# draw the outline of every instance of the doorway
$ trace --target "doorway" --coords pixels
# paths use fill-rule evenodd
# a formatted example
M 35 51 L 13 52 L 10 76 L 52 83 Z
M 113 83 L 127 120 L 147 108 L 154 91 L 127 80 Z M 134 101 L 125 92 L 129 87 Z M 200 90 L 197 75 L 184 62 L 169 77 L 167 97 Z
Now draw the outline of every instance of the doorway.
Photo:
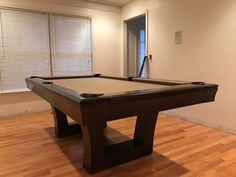
M 126 21 L 127 29 L 127 54 L 126 59 L 127 57 L 126 66 L 126 75 L 129 77 L 138 77 L 140 69 L 142 65 L 143 60 L 146 54 L 146 14 L 142 15 Z M 144 73 L 143 72 L 142 77 L 144 77 Z

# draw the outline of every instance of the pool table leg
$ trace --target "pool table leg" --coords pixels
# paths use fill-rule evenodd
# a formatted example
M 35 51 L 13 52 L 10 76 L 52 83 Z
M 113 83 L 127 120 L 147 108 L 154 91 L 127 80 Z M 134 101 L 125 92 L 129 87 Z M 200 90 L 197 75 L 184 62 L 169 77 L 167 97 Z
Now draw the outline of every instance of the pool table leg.
M 83 167 L 88 171 L 91 173 L 93 173 L 101 170 L 104 169 L 105 155 L 105 139 L 106 139 L 103 133 L 104 125 L 101 124 L 101 126 L 92 127 L 84 126 L 82 127 L 84 148 L 84 152 Z
M 101 116 L 102 114 L 104 113 L 96 114 L 96 115 L 100 116 L 99 121 L 90 125 L 82 126 L 83 137 L 84 147 L 84 152 L 83 167 L 91 173 L 94 173 L 113 166 L 151 154 L 153 151 L 153 141 L 156 122 L 158 113 L 155 109 L 155 111 L 149 111 L 138 114 L 135 128 L 134 139 L 119 143 L 115 144 L 107 144 L 107 139 L 103 133 L 104 125 L 104 119 L 101 118 L 106 116 L 105 115 Z
M 151 111 L 139 113 L 137 117 L 135 129 L 134 136 L 134 143 L 139 146 L 142 146 L 143 150 L 146 151 L 147 154 L 151 154 L 153 151 L 153 144 L 155 129 L 157 119 L 158 115 L 158 113 L 155 109 L 155 111 Z
M 54 117 L 55 131 L 56 136 L 59 138 L 61 138 L 74 135 L 77 134 L 81 134 L 82 130 L 80 125 L 76 123 L 70 123 L 69 125 L 67 118 L 66 114 L 65 114 L 61 111 L 55 107 L 51 106 L 52 108 L 53 113 Z

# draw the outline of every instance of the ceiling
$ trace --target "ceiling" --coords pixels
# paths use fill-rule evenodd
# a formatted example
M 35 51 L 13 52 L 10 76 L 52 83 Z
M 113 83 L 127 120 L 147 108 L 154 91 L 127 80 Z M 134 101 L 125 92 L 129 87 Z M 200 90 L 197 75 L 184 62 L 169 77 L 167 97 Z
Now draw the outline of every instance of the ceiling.
M 127 3 L 133 0 L 84 0 L 86 1 L 95 2 L 99 3 L 112 5 L 119 6 L 125 5 Z

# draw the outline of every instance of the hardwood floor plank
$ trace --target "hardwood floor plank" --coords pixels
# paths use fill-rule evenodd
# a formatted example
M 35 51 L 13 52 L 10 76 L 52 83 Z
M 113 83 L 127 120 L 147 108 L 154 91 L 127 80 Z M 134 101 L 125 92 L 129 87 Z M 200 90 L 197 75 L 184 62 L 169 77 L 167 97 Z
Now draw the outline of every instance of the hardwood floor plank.
M 53 114 L 46 112 L 44 113 L 31 114 L 9 117 L 0 119 L 0 177 L 39 177 L 43 176 L 48 177 L 85 177 L 89 176 L 100 177 L 146 177 L 144 176 L 154 177 L 236 177 L 236 136 L 213 129 L 182 120 L 173 116 L 161 115 L 158 119 L 155 134 L 153 154 L 106 170 L 90 176 L 82 167 L 83 149 L 83 143 L 80 135 L 61 139 L 56 139 L 54 132 Z M 136 118 L 129 118 L 120 120 L 109 122 L 108 127 L 103 133 L 114 142 L 119 142 L 133 137 Z

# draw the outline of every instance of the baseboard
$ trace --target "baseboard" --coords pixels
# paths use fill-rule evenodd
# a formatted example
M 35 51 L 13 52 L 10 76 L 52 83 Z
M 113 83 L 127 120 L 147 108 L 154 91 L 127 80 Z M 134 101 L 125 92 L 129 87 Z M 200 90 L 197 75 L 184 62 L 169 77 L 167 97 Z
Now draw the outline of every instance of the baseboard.
M 179 114 L 175 112 L 167 111 L 162 113 L 164 114 L 177 117 L 183 120 L 189 121 L 204 126 L 218 130 L 223 131 L 223 132 L 231 134 L 236 135 L 236 129 L 217 124 L 214 124 L 214 123 L 201 120 L 187 116 L 180 114 Z

